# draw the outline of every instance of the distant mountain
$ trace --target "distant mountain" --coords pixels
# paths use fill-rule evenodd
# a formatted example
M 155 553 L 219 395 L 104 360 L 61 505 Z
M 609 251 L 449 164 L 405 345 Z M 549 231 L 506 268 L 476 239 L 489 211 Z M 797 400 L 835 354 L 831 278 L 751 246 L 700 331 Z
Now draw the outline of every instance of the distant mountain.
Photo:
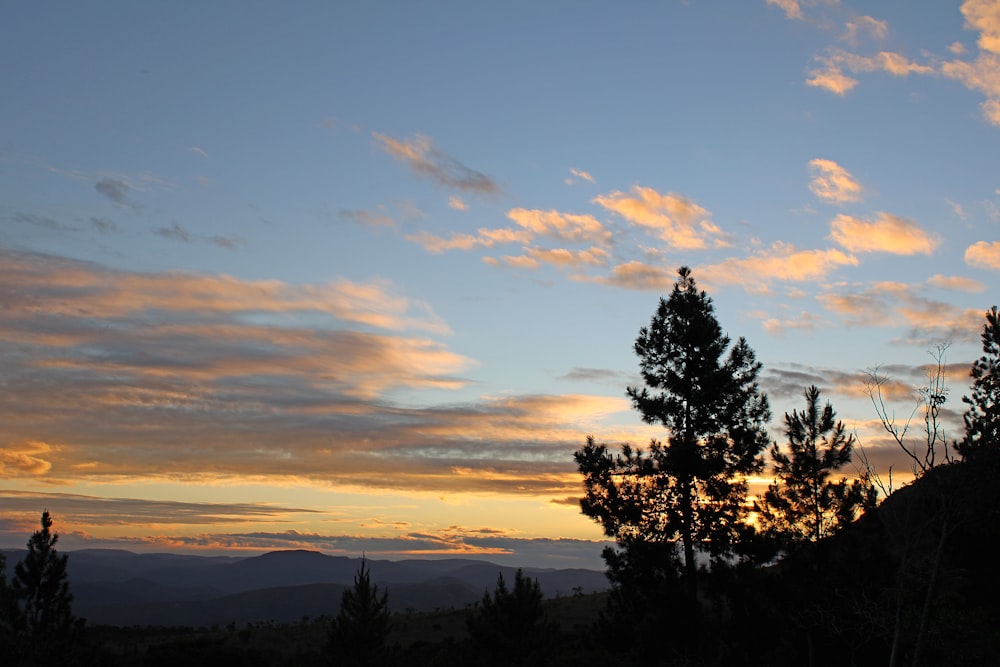
M 208 557 L 172 554 L 139 554 L 118 550 L 87 549 L 70 553 L 68 570 L 76 614 L 94 624 L 125 625 L 206 625 L 265 621 L 294 622 L 305 616 L 333 615 L 338 612 L 343 587 L 351 586 L 362 559 L 330 556 L 311 551 L 277 551 L 254 557 Z M 420 611 L 463 607 L 477 602 L 486 590 L 492 590 L 500 573 L 511 582 L 517 569 L 470 559 L 368 561 L 373 581 L 389 593 L 390 608 L 395 612 Z M 593 570 L 524 568 L 525 574 L 537 579 L 546 597 L 567 596 L 579 591 L 588 593 L 608 588 L 604 574 Z M 13 552 L 9 559 L 12 564 L 21 556 Z

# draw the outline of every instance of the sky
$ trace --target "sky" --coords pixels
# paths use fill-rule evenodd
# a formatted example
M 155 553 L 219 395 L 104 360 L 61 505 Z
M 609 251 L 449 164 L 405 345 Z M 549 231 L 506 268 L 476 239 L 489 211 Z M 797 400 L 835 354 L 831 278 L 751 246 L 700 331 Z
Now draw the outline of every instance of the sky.
M 478 557 L 510 565 L 601 568 L 602 530 L 578 511 L 582 487 L 572 456 L 590 434 L 612 446 L 666 436 L 632 410 L 624 389 L 641 381 L 631 346 L 684 265 L 711 296 L 722 328 L 757 351 L 779 443 L 784 413 L 804 407 L 804 388 L 817 384 L 883 477 L 904 484 L 911 467 L 882 428 L 863 385 L 866 371 L 883 373 L 887 412 L 917 446 L 923 425 L 914 397 L 939 349 L 948 392 L 941 418 L 951 439 L 959 436 L 985 311 L 1000 298 L 1000 0 L 950 2 L 801 0 L 553 2 L 7 3 L 0 33 L 0 547 L 22 548 L 44 508 L 52 512 L 62 547 L 247 554 L 297 548 L 371 558 Z

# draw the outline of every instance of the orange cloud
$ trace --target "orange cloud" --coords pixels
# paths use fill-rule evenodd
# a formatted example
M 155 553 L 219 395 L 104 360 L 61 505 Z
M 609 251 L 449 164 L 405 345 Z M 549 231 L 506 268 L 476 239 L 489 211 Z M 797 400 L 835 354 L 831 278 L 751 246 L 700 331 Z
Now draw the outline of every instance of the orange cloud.
M 980 241 L 966 248 L 964 256 L 965 262 L 971 266 L 987 269 L 1000 270 L 1000 242 L 993 242 Z
M 658 265 L 654 266 L 635 260 L 618 265 L 613 268 L 610 275 L 594 279 L 595 282 L 630 289 L 654 291 L 665 291 L 670 289 L 676 278 L 676 272 Z
M 884 252 L 901 255 L 932 254 L 941 242 L 940 238 L 921 229 L 916 222 L 883 212 L 873 220 L 862 220 L 852 216 L 840 214 L 832 221 L 830 238 L 842 247 L 851 252 Z
M 937 73 L 933 67 L 916 63 L 897 53 L 884 51 L 872 56 L 863 56 L 832 48 L 827 54 L 815 56 L 820 66 L 809 71 L 810 78 L 806 80 L 807 85 L 823 88 L 841 96 L 857 85 L 858 81 L 843 73 L 845 69 L 855 73 L 884 71 L 895 76 L 905 77 L 911 74 L 931 75 Z
M 717 264 L 698 268 L 706 283 L 737 284 L 751 291 L 766 290 L 769 283 L 777 281 L 784 282 L 805 282 L 821 280 L 841 266 L 854 266 L 858 264 L 858 259 L 837 249 L 817 250 L 798 250 L 793 245 L 779 242 L 767 249 L 745 258 L 731 258 Z
M 973 61 L 954 60 L 946 62 L 941 65 L 942 76 L 959 81 L 969 89 L 980 91 L 988 97 L 981 105 L 984 116 L 989 123 L 1000 126 L 1000 56 L 994 53 L 982 53 Z
M 976 293 L 983 292 L 986 288 L 982 283 L 973 279 L 957 276 L 946 276 L 937 274 L 928 279 L 928 284 L 934 287 L 956 291 Z
M 767 0 L 767 4 L 776 6 L 783 10 L 789 19 L 801 20 L 804 18 L 798 0 Z
M 145 312 L 160 311 L 230 315 L 315 313 L 334 317 L 344 321 L 392 330 L 419 329 L 445 334 L 450 331 L 447 325 L 433 313 L 427 304 L 395 294 L 392 285 L 386 281 L 363 283 L 340 280 L 324 284 L 295 285 L 273 280 L 247 281 L 228 276 L 177 272 L 161 274 L 119 272 L 47 256 L 14 253 L 0 248 L 0 283 L 20 286 L 9 308 L 32 312 L 42 304 L 49 315 L 74 316 L 80 314 L 80 302 L 86 302 L 89 317 L 121 317 Z
M 730 245 L 726 236 L 712 220 L 709 212 L 689 198 L 675 193 L 661 194 L 650 187 L 634 186 L 629 193 L 618 191 L 597 197 L 592 201 L 623 217 L 628 221 L 652 230 L 671 246 L 682 249 L 700 249 L 708 247 L 722 247 Z
M 606 243 L 610 240 L 611 234 L 600 221 L 590 215 L 582 215 L 568 214 L 552 210 L 547 211 L 517 208 L 507 212 L 507 217 L 535 236 L 542 236 L 570 242 Z
M 52 468 L 52 463 L 42 456 L 51 452 L 52 448 L 44 442 L 28 441 L 14 447 L 0 448 L 0 478 L 35 477 L 41 476 L 50 472 Z
M 600 266 L 606 264 L 608 257 L 608 252 L 598 247 L 594 247 L 587 250 L 571 250 L 563 248 L 548 249 L 536 248 L 528 248 L 528 255 L 538 261 L 562 267 L 593 266 Z
M 818 158 L 810 161 L 809 166 L 813 176 L 809 186 L 810 190 L 819 198 L 830 203 L 840 204 L 861 201 L 862 187 L 848 171 L 834 161 Z
M 844 286 L 817 296 L 817 300 L 829 311 L 845 316 L 850 325 L 885 326 L 907 325 L 912 329 L 906 342 L 929 346 L 944 340 L 963 341 L 972 341 L 975 337 L 982 315 L 978 310 L 957 308 L 949 303 L 927 298 L 925 284 L 912 285 L 893 281 L 881 281 L 867 285 L 850 287 Z
M 981 32 L 977 43 L 982 50 L 1000 54 L 1000 5 L 994 0 L 966 0 L 961 7 L 961 11 L 965 19 L 967 28 Z

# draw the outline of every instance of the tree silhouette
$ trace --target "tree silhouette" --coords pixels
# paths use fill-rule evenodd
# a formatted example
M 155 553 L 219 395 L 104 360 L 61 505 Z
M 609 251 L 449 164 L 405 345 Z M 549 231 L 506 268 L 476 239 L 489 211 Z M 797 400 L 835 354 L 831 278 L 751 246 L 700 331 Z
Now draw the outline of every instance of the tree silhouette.
M 574 456 L 584 480 L 586 495 L 580 502 L 583 513 L 601 523 L 607 535 L 614 538 L 623 550 L 639 540 L 682 544 L 684 572 L 691 611 L 697 591 L 695 551 L 707 551 L 714 559 L 730 554 L 744 527 L 747 475 L 763 470 L 761 452 L 769 442 L 764 426 L 770 415 L 768 401 L 756 383 L 760 365 L 743 337 L 731 347 L 715 316 L 712 300 L 697 287 L 688 267 L 683 267 L 668 299 L 661 299 L 649 326 L 641 328 L 634 345 L 645 387 L 629 387 L 626 392 L 646 423 L 660 423 L 669 431 L 665 442 L 651 441 L 648 453 L 624 444 L 620 455 L 612 455 L 605 446 L 590 439 Z
M 984 355 L 974 362 L 971 369 L 971 375 L 973 379 L 972 396 L 963 396 L 962 401 L 970 405 L 964 416 L 966 433 L 963 440 L 957 444 L 958 451 L 965 458 L 972 458 L 985 450 L 1000 451 L 1000 316 L 996 305 L 985 313 L 986 320 L 981 337 Z
M 335 664 L 362 665 L 380 664 L 385 650 L 385 644 L 390 628 L 390 614 L 388 606 L 388 590 L 379 597 L 377 585 L 373 585 L 370 580 L 370 571 L 367 567 L 366 559 L 362 558 L 361 566 L 354 578 L 354 587 L 345 589 L 342 595 L 340 612 L 333 622 L 329 636 L 329 641 Z
M 27 544 L 28 552 L 22 561 L 15 566 L 12 590 L 19 604 L 18 626 L 33 642 L 67 636 L 75 622 L 71 609 L 72 598 L 66 572 L 68 556 L 58 554 L 55 548 L 60 535 L 50 531 L 53 521 L 47 509 L 41 516 L 41 529 L 33 533 Z
M 528 579 L 519 568 L 515 575 L 513 589 L 508 589 L 502 573 L 498 577 L 492 596 L 487 590 L 473 615 L 467 617 L 467 627 L 474 646 L 493 658 L 498 664 L 511 665 L 528 665 L 541 663 L 544 658 L 544 648 L 555 628 L 544 622 L 543 596 L 537 579 Z
M 865 500 L 866 487 L 859 480 L 849 483 L 844 477 L 837 481 L 830 480 L 830 475 L 850 462 L 854 436 L 846 434 L 843 423 L 835 420 L 835 412 L 829 402 L 820 410 L 820 391 L 815 385 L 805 389 L 806 409 L 784 414 L 788 453 L 783 452 L 776 442 L 770 452 L 778 482 L 770 485 L 764 496 L 760 517 L 765 530 L 783 541 L 818 541 L 854 519 L 857 512 Z

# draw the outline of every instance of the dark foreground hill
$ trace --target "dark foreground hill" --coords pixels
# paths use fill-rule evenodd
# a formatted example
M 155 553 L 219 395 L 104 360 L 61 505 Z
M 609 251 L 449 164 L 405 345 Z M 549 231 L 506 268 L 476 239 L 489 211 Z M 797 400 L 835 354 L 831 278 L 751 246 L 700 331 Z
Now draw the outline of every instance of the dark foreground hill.
M 68 572 L 74 599 L 73 612 L 91 624 L 120 625 L 163 625 L 186 626 L 240 624 L 259 622 L 295 623 L 305 617 L 332 616 L 338 614 L 343 588 L 351 586 L 362 561 L 358 558 L 334 557 L 311 551 L 277 551 L 249 558 L 209 557 L 169 554 L 139 554 L 117 550 L 83 550 L 69 552 Z M 373 581 L 383 590 L 388 590 L 390 609 L 395 613 L 458 609 L 476 603 L 486 590 L 492 590 L 500 573 L 508 582 L 514 580 L 515 568 L 469 559 L 367 561 Z M 546 597 L 561 597 L 604 590 L 609 586 L 603 572 L 578 569 L 524 569 L 526 574 L 537 579 Z M 15 563 L 21 556 L 14 552 L 8 560 Z

